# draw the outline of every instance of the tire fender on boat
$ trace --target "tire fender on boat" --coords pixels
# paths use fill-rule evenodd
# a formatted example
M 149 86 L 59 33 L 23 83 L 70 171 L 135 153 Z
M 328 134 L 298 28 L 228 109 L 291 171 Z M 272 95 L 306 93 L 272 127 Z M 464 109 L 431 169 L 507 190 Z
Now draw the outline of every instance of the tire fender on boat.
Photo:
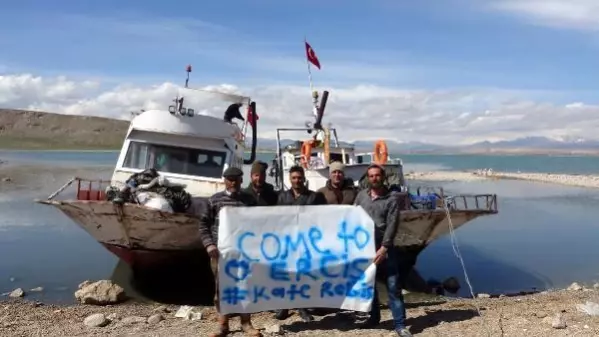
M 388 158 L 388 148 L 386 142 L 383 140 L 378 140 L 375 144 L 373 158 L 376 163 L 380 165 L 384 165 L 387 162 Z
M 304 168 L 308 168 L 310 163 L 311 155 L 313 144 L 313 140 L 307 140 L 302 143 L 301 152 L 301 163 Z

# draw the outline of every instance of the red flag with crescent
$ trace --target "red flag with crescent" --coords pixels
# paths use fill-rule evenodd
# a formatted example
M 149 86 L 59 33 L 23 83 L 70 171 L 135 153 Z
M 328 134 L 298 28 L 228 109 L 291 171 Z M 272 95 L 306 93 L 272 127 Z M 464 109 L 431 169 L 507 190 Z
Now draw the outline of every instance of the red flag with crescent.
M 319 61 L 314 51 L 308 42 L 305 42 L 305 44 L 307 60 L 320 70 L 321 68 L 320 62 Z

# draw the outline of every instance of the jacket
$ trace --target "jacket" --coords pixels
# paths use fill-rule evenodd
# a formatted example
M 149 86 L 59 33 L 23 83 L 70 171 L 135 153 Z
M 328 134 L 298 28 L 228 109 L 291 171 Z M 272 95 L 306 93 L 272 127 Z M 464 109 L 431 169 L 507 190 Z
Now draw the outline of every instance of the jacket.
M 357 194 L 357 190 L 352 184 L 352 180 L 347 179 L 343 181 L 342 186 L 338 189 L 334 189 L 331 185 L 330 180 L 327 180 L 326 186 L 322 187 L 317 191 L 323 194 L 327 201 L 327 204 L 333 204 L 352 205 L 355 199 Z
M 373 200 L 370 194 L 370 189 L 366 189 L 359 192 L 354 203 L 354 204 L 362 207 L 370 216 L 373 220 L 375 225 L 375 241 L 377 248 L 381 246 L 389 247 L 393 246 L 399 224 L 400 216 L 400 212 L 397 197 L 388 190 L 382 195 Z
M 205 248 L 211 245 L 217 245 L 218 241 L 218 237 L 219 219 L 218 215 L 220 210 L 225 206 L 232 207 L 257 206 L 257 202 L 255 198 L 242 190 L 235 195 L 231 195 L 224 191 L 215 194 L 209 198 L 206 206 L 200 216 L 199 229 L 201 240 Z
M 322 193 L 311 191 L 313 190 L 305 189 L 296 199 L 292 190 L 287 190 L 280 192 L 278 198 L 277 205 L 326 205 L 327 203 L 326 199 Z
M 278 193 L 274 189 L 273 185 L 265 182 L 260 192 L 256 192 L 254 188 L 253 188 L 251 184 L 246 187 L 244 191 L 252 196 L 256 199 L 258 206 L 272 206 L 277 204 L 278 197 Z

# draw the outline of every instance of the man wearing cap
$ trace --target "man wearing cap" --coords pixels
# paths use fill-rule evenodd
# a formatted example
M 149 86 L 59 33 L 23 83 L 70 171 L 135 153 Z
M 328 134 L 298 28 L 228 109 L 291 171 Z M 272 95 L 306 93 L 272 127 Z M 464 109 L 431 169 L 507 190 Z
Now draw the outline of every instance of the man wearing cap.
M 322 205 L 326 204 L 326 200 L 322 194 L 308 189 L 305 185 L 305 170 L 300 166 L 295 165 L 289 169 L 289 179 L 291 183 L 291 189 L 279 193 L 277 205 L 281 206 L 290 205 Z M 308 322 L 313 321 L 313 316 L 309 314 L 307 310 L 302 308 L 297 310 L 303 321 Z M 285 320 L 289 315 L 289 310 L 286 309 L 276 310 L 275 318 L 279 320 Z
M 223 174 L 225 185 L 225 191 L 218 192 L 208 199 L 208 204 L 205 211 L 201 214 L 199 229 L 202 242 L 211 260 L 211 266 L 215 281 L 215 305 L 217 312 L 220 312 L 218 278 L 218 266 L 219 252 L 217 247 L 219 222 L 218 213 L 224 207 L 233 207 L 256 206 L 257 202 L 252 196 L 241 190 L 241 186 L 243 173 L 241 169 L 234 167 L 228 167 Z M 260 332 L 253 327 L 250 314 L 239 314 L 241 321 L 242 330 L 249 336 L 256 337 L 263 336 Z M 219 315 L 219 328 L 217 332 L 210 335 L 212 337 L 223 337 L 229 335 L 229 319 L 235 315 Z
M 352 205 L 356 196 L 357 192 L 352 180 L 345 178 L 344 173 L 345 166 L 340 162 L 336 161 L 329 165 L 329 180 L 327 180 L 326 185 L 318 190 L 318 192 L 322 193 L 326 199 L 329 205 L 335 204 Z
M 274 186 L 266 182 L 266 172 L 268 168 L 268 164 L 260 161 L 255 161 L 251 167 L 251 179 L 250 184 L 246 187 L 245 191 L 256 199 L 258 206 L 271 206 L 276 205 L 278 196 L 277 192 L 274 190 Z
M 376 255 L 374 261 L 377 265 L 377 272 L 382 267 L 386 269 L 386 282 L 388 297 L 388 305 L 393 317 L 395 331 L 399 337 L 411 337 L 412 335 L 406 327 L 406 312 L 401 287 L 403 275 L 399 275 L 401 261 L 394 241 L 399 223 L 399 205 L 397 199 L 384 184 L 386 175 L 382 166 L 372 164 L 367 169 L 368 188 L 359 191 L 354 204 L 362 207 L 370 216 L 373 220 L 375 225 L 375 235 Z M 379 324 L 381 319 L 378 292 L 375 287 L 374 297 L 372 303 L 372 307 L 369 318 L 361 327 L 368 329 L 373 328 Z

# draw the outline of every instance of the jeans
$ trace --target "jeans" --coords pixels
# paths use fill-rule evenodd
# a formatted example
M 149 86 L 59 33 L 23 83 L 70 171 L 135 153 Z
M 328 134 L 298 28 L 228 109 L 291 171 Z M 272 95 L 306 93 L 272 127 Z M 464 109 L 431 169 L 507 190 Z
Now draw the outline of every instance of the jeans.
M 388 296 L 388 305 L 393 317 L 394 327 L 396 330 L 401 329 L 406 327 L 406 313 L 402 291 L 403 277 L 407 277 L 407 275 L 400 275 L 400 270 L 406 270 L 400 265 L 402 262 L 396 247 L 390 247 L 387 252 L 387 257 L 378 268 L 382 267 L 386 269 L 386 285 Z M 372 303 L 372 308 L 370 314 L 370 321 L 379 322 L 381 318 L 380 309 L 379 294 L 375 287 L 374 295 Z

